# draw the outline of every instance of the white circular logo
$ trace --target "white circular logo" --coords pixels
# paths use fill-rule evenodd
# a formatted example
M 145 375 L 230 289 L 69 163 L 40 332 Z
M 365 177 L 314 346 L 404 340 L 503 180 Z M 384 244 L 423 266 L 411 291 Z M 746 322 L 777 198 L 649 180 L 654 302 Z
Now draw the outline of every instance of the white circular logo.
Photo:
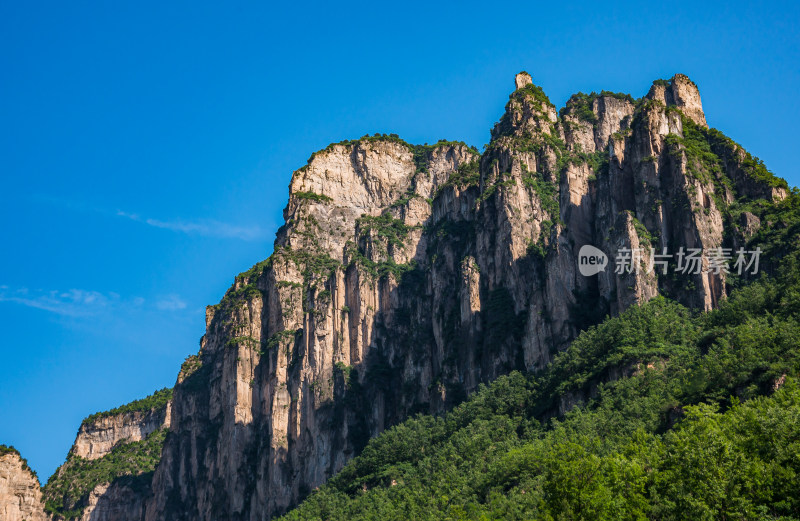
M 592 276 L 606 269 L 608 259 L 605 253 L 601 250 L 591 245 L 585 245 L 580 248 L 578 259 L 578 264 L 579 272 L 584 276 Z

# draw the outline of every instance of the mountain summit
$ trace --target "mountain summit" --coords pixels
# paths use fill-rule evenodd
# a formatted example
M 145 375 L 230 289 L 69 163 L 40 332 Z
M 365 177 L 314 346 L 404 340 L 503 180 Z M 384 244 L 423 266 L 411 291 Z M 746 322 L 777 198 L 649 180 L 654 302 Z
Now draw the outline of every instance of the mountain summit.
M 418 413 L 442 415 L 486 384 L 513 371 L 541 372 L 587 328 L 662 295 L 700 313 L 719 307 L 734 286 L 747 281 L 749 274 L 735 268 L 736 251 L 746 251 L 763 224 L 755 208 L 773 207 L 789 196 L 787 184 L 721 132 L 708 128 L 697 86 L 684 74 L 655 82 L 643 98 L 609 92 L 573 95 L 559 111 L 527 73 L 522 72 L 483 152 L 458 141 L 412 146 L 395 135 L 375 135 L 328 145 L 292 174 L 284 225 L 278 231 L 272 256 L 237 277 L 218 305 L 209 306 L 199 353 L 185 360 L 169 402 L 140 407 L 137 413 L 148 428 L 132 428 L 128 414 L 83 426 L 82 434 L 119 425 L 117 438 L 102 430 L 102 457 L 88 461 L 86 440 L 77 443 L 69 458 L 90 470 L 122 448 L 163 442 L 159 463 L 148 462 L 135 482 L 114 475 L 65 489 L 68 472 L 57 472 L 44 489 L 50 515 L 60 518 L 119 520 L 260 520 L 284 513 L 342 469 L 376 435 Z M 580 274 L 581 250 L 587 246 L 608 264 L 590 277 Z M 586 397 L 566 393 L 544 416 L 561 416 Z M 697 270 L 678 270 L 690 251 L 700 251 Z M 710 252 L 727 254 L 723 270 Z M 93 508 L 104 503 L 117 506 L 93 515 Z

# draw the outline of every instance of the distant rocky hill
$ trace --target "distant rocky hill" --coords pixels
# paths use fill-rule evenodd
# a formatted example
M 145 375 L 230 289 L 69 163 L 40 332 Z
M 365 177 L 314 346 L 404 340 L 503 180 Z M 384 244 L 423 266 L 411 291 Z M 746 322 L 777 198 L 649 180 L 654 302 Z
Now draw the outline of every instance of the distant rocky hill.
M 150 396 L 112 410 L 91 415 L 83 421 L 65 463 L 59 467 L 43 489 L 46 512 L 56 520 L 71 519 L 108 521 L 118 519 L 143 520 L 146 499 L 150 497 L 153 470 L 159 461 L 164 440 L 170 424 L 172 390 L 163 389 Z

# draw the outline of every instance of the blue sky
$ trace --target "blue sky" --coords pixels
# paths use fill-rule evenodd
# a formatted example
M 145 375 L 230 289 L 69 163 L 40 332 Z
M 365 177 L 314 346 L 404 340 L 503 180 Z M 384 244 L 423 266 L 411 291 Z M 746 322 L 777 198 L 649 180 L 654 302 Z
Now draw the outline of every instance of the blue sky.
M 454 138 L 481 147 L 502 111 L 517 71 L 526 69 L 560 107 L 573 92 L 606 89 L 644 95 L 652 80 L 684 72 L 699 85 L 709 123 L 737 140 L 793 185 L 800 184 L 794 140 L 800 116 L 797 87 L 800 76 L 800 12 L 796 3 L 778 2 L 764 8 L 747 1 L 699 5 L 679 2 L 590 4 L 548 3 L 398 3 L 262 4 L 239 2 L 74 2 L 3 2 L 0 6 L 0 220 L 0 443 L 16 445 L 44 481 L 64 459 L 82 418 L 172 385 L 183 357 L 196 352 L 204 327 L 204 306 L 218 301 L 236 274 L 268 256 L 286 202 L 290 173 L 326 144 L 375 132 L 395 132 L 414 144 Z

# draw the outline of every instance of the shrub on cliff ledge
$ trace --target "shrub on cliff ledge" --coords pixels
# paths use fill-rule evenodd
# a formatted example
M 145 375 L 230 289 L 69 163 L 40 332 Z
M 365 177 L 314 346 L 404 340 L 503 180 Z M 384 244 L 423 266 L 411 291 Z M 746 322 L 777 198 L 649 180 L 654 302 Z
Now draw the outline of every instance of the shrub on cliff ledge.
M 89 416 L 83 420 L 83 424 L 91 423 L 101 418 L 118 415 L 136 412 L 147 412 L 154 410 L 165 408 L 167 403 L 172 397 L 172 388 L 164 388 L 142 399 L 134 401 L 107 411 L 102 412 L 98 412 Z
M 323 194 L 319 194 L 309 191 L 299 191 L 291 193 L 291 195 L 299 199 L 304 200 L 310 200 L 316 202 L 331 202 L 333 199 L 330 197 Z

